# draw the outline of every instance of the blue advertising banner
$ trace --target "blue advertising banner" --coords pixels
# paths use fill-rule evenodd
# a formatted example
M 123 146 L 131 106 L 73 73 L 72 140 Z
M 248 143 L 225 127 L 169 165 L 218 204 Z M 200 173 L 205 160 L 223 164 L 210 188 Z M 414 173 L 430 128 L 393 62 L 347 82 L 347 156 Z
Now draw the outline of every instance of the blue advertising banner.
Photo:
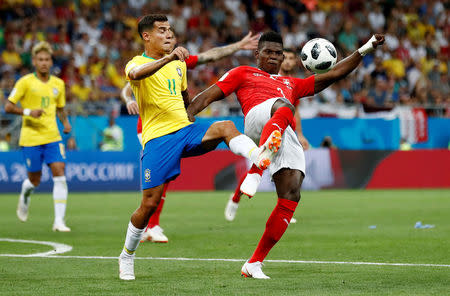
M 67 152 L 66 175 L 69 191 L 135 191 L 140 189 L 140 168 L 139 155 L 135 153 L 113 152 Z M 23 160 L 22 152 L 8 152 L 0 153 L 0 192 L 19 192 L 22 182 L 27 176 L 26 166 Z M 51 191 L 53 187 L 50 168 L 43 164 L 41 184 L 36 191 Z

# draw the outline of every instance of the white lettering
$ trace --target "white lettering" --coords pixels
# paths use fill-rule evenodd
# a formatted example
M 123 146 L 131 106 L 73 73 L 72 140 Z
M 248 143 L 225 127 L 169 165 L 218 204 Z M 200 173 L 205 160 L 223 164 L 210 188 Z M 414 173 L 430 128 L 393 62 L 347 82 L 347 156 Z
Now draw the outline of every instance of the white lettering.
M 11 170 L 12 174 L 11 181 L 15 183 L 21 182 L 27 178 L 27 170 L 24 164 L 17 163 L 13 163 L 11 166 Z
M 0 181 L 8 182 L 7 181 L 9 180 L 7 171 L 4 165 L 2 164 L 0 164 Z

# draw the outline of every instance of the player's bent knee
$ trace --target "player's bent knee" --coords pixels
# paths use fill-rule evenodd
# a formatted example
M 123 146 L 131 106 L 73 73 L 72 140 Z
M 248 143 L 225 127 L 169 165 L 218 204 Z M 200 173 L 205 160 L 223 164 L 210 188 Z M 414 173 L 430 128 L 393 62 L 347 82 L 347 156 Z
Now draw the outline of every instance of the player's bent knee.
M 272 115 L 275 112 L 280 108 L 285 107 L 289 108 L 292 112 L 294 115 L 296 111 L 296 110 L 295 106 L 290 103 L 280 99 L 275 102 L 272 109 Z

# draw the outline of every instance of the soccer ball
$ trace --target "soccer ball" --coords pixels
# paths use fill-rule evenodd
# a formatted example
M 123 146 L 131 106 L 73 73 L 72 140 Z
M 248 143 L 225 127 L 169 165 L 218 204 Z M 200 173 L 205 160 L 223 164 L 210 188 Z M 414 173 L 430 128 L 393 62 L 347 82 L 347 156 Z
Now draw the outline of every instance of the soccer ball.
M 337 58 L 337 53 L 335 48 L 333 44 L 329 41 L 325 39 L 321 38 L 316 38 L 307 42 L 302 49 L 301 54 L 301 59 L 302 63 L 306 69 L 315 73 L 324 73 L 328 71 L 336 64 Z

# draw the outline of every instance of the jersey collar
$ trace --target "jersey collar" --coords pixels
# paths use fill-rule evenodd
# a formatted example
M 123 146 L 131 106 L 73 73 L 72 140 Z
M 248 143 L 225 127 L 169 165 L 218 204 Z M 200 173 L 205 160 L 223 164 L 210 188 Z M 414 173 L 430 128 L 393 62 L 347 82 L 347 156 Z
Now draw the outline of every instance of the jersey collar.
M 147 58 L 155 60 L 155 59 L 146 55 L 144 51 L 142 55 L 143 56 Z

